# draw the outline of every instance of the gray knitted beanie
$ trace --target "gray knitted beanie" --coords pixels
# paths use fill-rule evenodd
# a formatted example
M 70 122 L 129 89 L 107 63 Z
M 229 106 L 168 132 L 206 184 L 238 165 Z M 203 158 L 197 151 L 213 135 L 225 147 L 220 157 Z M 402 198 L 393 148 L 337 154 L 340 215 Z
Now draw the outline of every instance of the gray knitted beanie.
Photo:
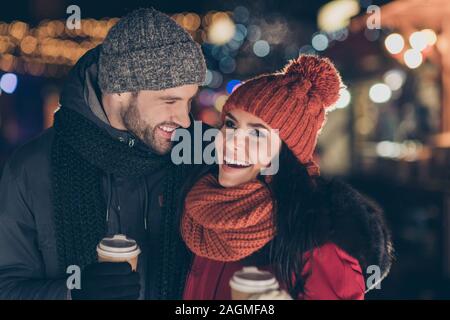
M 133 92 L 141 90 L 161 90 L 189 84 L 195 84 L 202 85 L 205 79 L 206 71 L 206 64 L 199 44 L 195 42 L 189 34 L 170 17 L 152 8 L 146 8 L 133 11 L 121 19 L 109 32 L 102 45 L 99 61 L 99 85 L 103 93 L 110 93 Z

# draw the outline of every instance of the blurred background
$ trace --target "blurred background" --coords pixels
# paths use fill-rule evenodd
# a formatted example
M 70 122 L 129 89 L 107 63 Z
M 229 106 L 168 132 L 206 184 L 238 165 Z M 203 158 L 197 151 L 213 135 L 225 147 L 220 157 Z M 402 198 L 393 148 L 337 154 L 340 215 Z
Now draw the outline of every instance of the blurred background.
M 304 52 L 330 57 L 340 71 L 346 86 L 321 135 L 317 152 L 323 175 L 341 177 L 380 203 L 385 210 L 393 235 L 396 252 L 396 261 L 390 275 L 382 284 L 382 290 L 375 290 L 368 294 L 368 299 L 449 299 L 450 293 L 450 0 L 410 0 L 378 1 L 373 0 L 255 1 L 233 0 L 169 1 L 125 1 L 13 0 L 0 3 L 0 169 L 13 150 L 52 125 L 53 113 L 58 105 L 60 92 L 68 71 L 85 52 L 101 43 L 109 30 L 119 18 L 135 8 L 152 6 L 168 14 L 188 31 L 202 46 L 208 65 L 206 85 L 200 91 L 193 106 L 196 117 L 212 125 L 219 125 L 219 112 L 232 90 L 244 80 L 259 74 L 279 70 L 286 62 Z M 72 30 L 65 24 L 74 11 L 72 5 L 79 6 L 81 17 L 81 28 Z

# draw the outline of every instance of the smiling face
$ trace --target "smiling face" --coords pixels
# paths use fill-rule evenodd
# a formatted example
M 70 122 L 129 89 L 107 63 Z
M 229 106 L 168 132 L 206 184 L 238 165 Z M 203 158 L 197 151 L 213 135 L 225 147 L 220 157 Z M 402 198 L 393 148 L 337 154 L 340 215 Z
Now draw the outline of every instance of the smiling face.
M 166 154 L 171 150 L 173 142 L 170 140 L 176 128 L 187 128 L 191 125 L 189 115 L 191 107 L 191 102 L 198 89 L 198 85 L 185 85 L 183 86 L 158 91 L 150 90 L 143 90 L 136 93 L 126 92 L 128 93 L 104 95 L 103 100 L 108 117 L 112 126 L 119 129 L 126 130 L 132 133 L 159 154 Z
M 234 109 L 225 115 L 225 119 L 219 135 L 216 139 L 216 147 L 219 163 L 219 174 L 218 179 L 220 184 L 224 187 L 232 187 L 256 179 L 261 170 L 268 167 L 275 156 L 277 156 L 281 147 L 281 141 L 276 131 L 261 119 L 245 111 L 238 109 Z

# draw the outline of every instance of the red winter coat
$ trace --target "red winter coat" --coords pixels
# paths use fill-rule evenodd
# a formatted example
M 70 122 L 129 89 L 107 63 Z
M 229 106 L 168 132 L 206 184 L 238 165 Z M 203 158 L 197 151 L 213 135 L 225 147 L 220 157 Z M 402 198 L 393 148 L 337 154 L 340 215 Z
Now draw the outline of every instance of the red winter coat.
M 311 300 L 352 299 L 356 299 L 360 300 L 364 299 L 365 286 L 361 268 L 357 260 L 333 243 L 328 243 L 313 250 L 313 259 L 311 259 L 311 254 L 305 255 L 305 264 L 302 274 L 304 277 L 304 293 L 295 298 L 299 299 Z M 195 256 L 187 280 L 184 292 L 183 299 L 188 300 L 231 300 L 231 294 L 229 282 L 234 273 L 239 270 L 244 266 L 241 261 L 233 262 L 223 262 L 215 261 L 205 258 L 199 256 Z M 257 268 L 272 272 L 271 266 L 261 267 Z M 282 289 L 286 288 L 285 284 L 281 284 Z

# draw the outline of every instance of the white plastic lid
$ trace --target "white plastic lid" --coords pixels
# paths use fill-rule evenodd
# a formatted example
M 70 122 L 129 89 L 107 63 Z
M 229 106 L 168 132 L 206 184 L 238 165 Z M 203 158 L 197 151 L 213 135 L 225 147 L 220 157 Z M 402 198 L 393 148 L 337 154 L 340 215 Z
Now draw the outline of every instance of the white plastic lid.
M 123 234 L 119 234 L 112 237 L 107 237 L 101 240 L 97 247 L 97 253 L 98 253 L 104 256 L 118 257 L 129 258 L 139 255 L 141 251 L 140 250 L 135 240 L 128 238 Z
M 260 270 L 256 267 L 245 267 L 241 270 L 236 272 L 235 273 L 229 283 L 231 288 L 238 291 L 246 293 L 257 293 L 264 292 L 268 290 L 275 290 L 279 288 L 279 284 L 274 275 L 269 272 Z

